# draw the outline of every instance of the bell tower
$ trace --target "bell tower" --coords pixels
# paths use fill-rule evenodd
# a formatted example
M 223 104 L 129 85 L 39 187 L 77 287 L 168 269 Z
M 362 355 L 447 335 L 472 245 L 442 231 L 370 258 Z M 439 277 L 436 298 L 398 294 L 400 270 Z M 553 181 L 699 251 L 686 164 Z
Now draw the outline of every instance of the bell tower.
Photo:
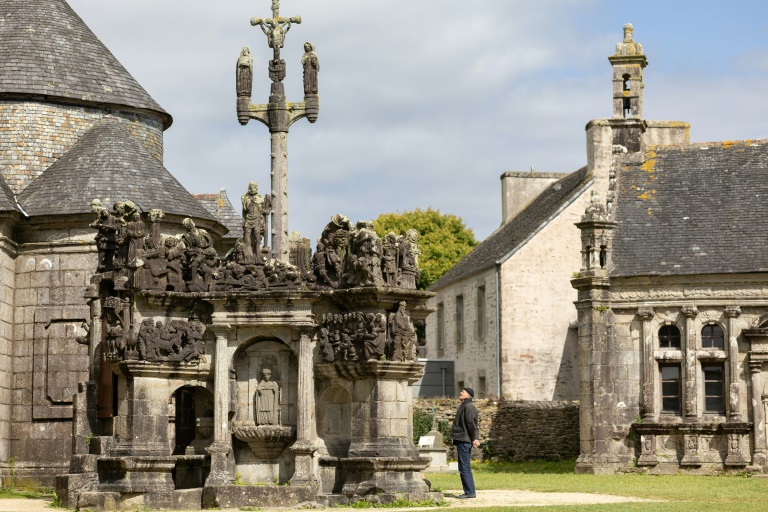
M 613 68 L 613 119 L 641 119 L 643 115 L 643 71 L 648 63 L 641 44 L 633 41 L 633 28 L 632 24 L 625 24 L 623 41 L 617 44 L 615 54 L 609 58 Z

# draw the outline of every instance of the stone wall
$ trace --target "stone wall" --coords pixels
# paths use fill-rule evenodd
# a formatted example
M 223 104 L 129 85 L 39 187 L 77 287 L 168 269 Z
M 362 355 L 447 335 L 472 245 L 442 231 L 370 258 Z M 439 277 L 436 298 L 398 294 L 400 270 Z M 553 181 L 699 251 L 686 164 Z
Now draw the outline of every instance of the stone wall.
M 14 258 L 16 254 L 16 246 L 6 238 L 5 227 L 3 234 L 0 238 L 0 461 L 6 461 L 11 453 L 9 443 L 11 420 L 11 400 L 12 378 L 12 353 L 15 273 L 14 268 Z
M 98 120 L 108 114 L 121 119 L 131 133 L 139 138 L 150 153 L 162 163 L 163 155 L 163 130 L 161 120 L 153 117 L 116 111 L 58 104 L 7 100 L 0 102 L 0 171 L 8 184 L 16 194 L 70 149 Z
M 489 460 L 524 461 L 542 459 L 553 460 L 577 458 L 579 451 L 579 407 L 577 402 L 537 402 L 476 400 L 475 404 L 478 409 L 481 442 L 483 446 L 482 451 L 478 450 L 472 456 Z M 434 408 L 438 422 L 453 422 L 458 404 L 458 399 L 416 399 L 414 403 L 414 409 L 429 412 Z M 449 458 L 456 460 L 455 448 L 450 447 Z
M 438 320 L 440 313 L 433 313 L 428 316 L 426 322 L 426 357 L 430 359 L 449 360 L 455 361 L 454 382 L 455 389 L 465 386 L 475 389 L 478 397 L 496 396 L 498 392 L 498 356 L 496 311 L 497 293 L 495 270 L 493 269 L 453 283 L 444 289 L 437 291 L 437 295 L 428 301 L 428 307 L 442 309 L 443 336 L 441 346 L 438 342 Z M 463 298 L 463 339 L 459 341 L 456 314 L 457 296 Z M 478 303 L 480 292 L 484 298 L 484 307 Z M 480 329 L 478 323 L 484 320 L 484 327 Z
M 577 400 L 579 396 L 577 357 L 577 311 L 573 304 L 578 297 L 577 292 L 570 284 L 570 276 L 581 267 L 580 232 L 574 224 L 579 221 L 589 201 L 590 193 L 585 190 L 561 211 L 501 266 L 501 348 L 502 400 Z
M 52 486 L 56 474 L 64 472 L 69 465 L 72 441 L 72 398 L 79 382 L 87 381 L 87 346 L 74 342 L 74 337 L 86 335 L 81 323 L 89 317 L 89 308 L 82 297 L 96 263 L 95 244 L 53 242 L 46 244 L 31 244 L 20 246 L 16 263 L 16 281 L 14 319 L 12 405 L 13 428 L 10 433 L 10 455 L 13 459 L 17 485 L 35 485 Z

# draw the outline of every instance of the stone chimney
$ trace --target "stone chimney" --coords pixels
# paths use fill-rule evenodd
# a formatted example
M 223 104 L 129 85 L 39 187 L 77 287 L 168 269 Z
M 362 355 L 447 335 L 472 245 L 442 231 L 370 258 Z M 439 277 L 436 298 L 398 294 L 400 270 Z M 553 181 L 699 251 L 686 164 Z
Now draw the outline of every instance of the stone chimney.
M 528 205 L 532 200 L 538 196 L 552 184 L 563 178 L 566 174 L 556 173 L 542 173 L 531 170 L 530 172 L 507 172 L 501 175 L 502 189 L 502 225 L 506 224 Z

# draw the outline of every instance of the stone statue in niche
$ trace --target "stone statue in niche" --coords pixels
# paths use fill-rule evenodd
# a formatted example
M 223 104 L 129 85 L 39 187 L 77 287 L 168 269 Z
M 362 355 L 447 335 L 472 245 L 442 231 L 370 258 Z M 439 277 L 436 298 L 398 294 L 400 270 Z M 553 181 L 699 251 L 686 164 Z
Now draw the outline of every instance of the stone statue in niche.
M 305 53 L 302 57 L 302 64 L 304 71 L 304 91 L 305 95 L 314 94 L 318 94 L 318 76 L 320 69 L 318 57 L 315 50 L 315 46 L 311 42 L 306 42 L 304 46 Z
M 242 50 L 237 62 L 236 75 L 236 88 L 238 97 L 249 97 L 252 95 L 253 73 L 253 57 L 252 59 L 250 48 L 244 47 Z
M 416 339 L 416 334 L 414 330 L 411 326 L 410 319 L 407 313 L 406 308 L 407 304 L 404 302 L 400 302 L 397 311 L 389 315 L 389 324 L 390 334 L 392 341 L 392 355 L 391 360 L 398 362 L 402 362 L 414 360 L 414 350 Z
M 279 387 L 277 383 L 271 380 L 272 376 L 272 370 L 266 368 L 262 370 L 262 379 L 257 386 L 256 415 L 256 425 L 279 425 Z
M 263 196 L 258 193 L 258 184 L 254 181 L 249 184 L 248 191 L 241 198 L 242 205 L 243 227 L 244 232 L 243 239 L 245 257 L 247 263 L 254 263 L 261 254 L 262 240 L 264 240 L 264 248 L 266 248 L 268 218 L 271 208 L 271 203 L 270 196 Z

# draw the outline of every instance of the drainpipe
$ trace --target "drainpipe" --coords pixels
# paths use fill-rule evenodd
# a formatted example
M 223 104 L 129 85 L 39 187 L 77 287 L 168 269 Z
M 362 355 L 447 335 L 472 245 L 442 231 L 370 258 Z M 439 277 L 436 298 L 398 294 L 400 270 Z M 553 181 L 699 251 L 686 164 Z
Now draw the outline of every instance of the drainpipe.
M 500 400 L 502 397 L 501 386 L 502 378 L 501 345 L 501 303 L 502 297 L 500 283 L 500 274 L 501 264 L 496 264 L 496 291 L 497 295 L 496 304 L 496 334 L 497 356 L 497 395 Z

